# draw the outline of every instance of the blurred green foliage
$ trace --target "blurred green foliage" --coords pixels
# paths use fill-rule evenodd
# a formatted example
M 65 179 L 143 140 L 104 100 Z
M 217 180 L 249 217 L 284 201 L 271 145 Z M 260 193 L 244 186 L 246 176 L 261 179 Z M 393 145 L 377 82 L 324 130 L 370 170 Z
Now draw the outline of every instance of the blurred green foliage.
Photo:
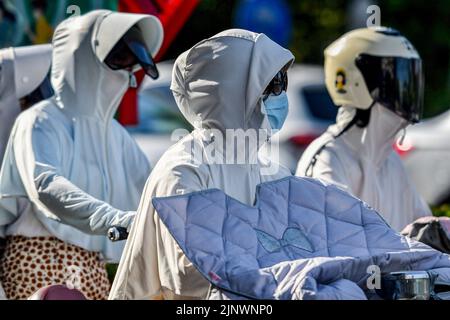
M 431 1 L 417 0 L 378 0 L 371 2 L 380 6 L 382 25 L 391 26 L 399 30 L 414 44 L 424 60 L 424 67 L 426 79 L 425 110 L 425 116 L 433 116 L 450 108 L 450 0 L 435 0 Z M 349 29 L 349 10 L 358 2 L 349 0 L 286 0 L 290 5 L 294 22 L 294 28 L 290 48 L 294 53 L 298 63 L 304 63 L 323 64 L 323 50 L 333 41 Z M 178 37 L 168 54 L 168 58 L 173 58 L 199 41 L 225 29 L 233 27 L 233 18 L 237 0 L 202 0 L 199 6 Z M 368 17 L 363 10 L 363 21 Z
M 116 272 L 117 274 L 118 264 L 106 264 L 106 269 L 108 276 L 109 282 L 110 282 L 112 286 L 112 284 L 115 278 Z
M 450 204 L 445 204 L 439 207 L 432 208 L 433 214 L 434 216 L 439 217 L 450 217 Z
M 290 48 L 296 57 L 296 63 L 304 63 L 323 64 L 323 51 L 328 45 L 343 34 L 346 30 L 347 21 L 346 16 L 347 0 L 330 0 L 308 1 L 301 1 L 289 0 L 290 5 L 294 21 L 294 28 Z

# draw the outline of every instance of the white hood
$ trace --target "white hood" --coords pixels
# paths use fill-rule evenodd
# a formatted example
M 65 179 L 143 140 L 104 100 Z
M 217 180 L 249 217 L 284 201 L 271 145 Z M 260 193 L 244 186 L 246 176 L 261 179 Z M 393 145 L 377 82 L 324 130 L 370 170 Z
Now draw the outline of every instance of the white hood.
M 377 103 L 371 109 L 369 124 L 364 128 L 360 128 L 355 125 L 342 134 L 342 138 L 348 145 L 352 149 L 357 153 L 374 163 L 378 167 L 382 164 L 393 151 L 392 147 L 399 132 L 408 126 L 408 122 L 391 111 Z M 355 115 L 356 109 L 351 107 L 341 107 L 338 113 L 336 125 L 331 127 L 328 131 L 334 135 L 337 135 L 348 125 Z
M 34 91 L 43 81 L 49 72 L 51 63 L 51 45 L 39 45 L 37 46 L 11 48 L 0 50 L 0 167 L 2 161 L 10 133 L 12 127 L 17 116 L 20 112 L 19 100 Z
M 70 117 L 93 117 L 102 122 L 108 122 L 112 119 L 123 96 L 129 86 L 129 74 L 125 71 L 113 71 L 103 62 L 109 52 L 125 33 L 136 24 L 141 30 L 148 41 L 147 45 L 153 56 L 157 53 L 162 43 L 163 33 L 161 24 L 155 16 L 119 13 L 103 10 L 99 10 L 80 17 L 66 20 L 60 24 L 55 32 L 53 40 L 54 51 L 53 55 L 52 82 L 58 101 L 62 101 L 61 110 Z
M 26 197 L 32 203 L 33 212 L 50 233 L 62 240 L 92 251 L 101 252 L 112 261 L 118 261 L 124 244 L 120 243 L 113 244 L 105 236 L 109 223 L 118 222 L 123 216 L 129 224 L 130 214 L 137 209 L 141 193 L 151 169 L 145 156 L 131 137 L 113 118 L 119 104 L 129 85 L 129 73 L 125 71 L 113 71 L 102 62 L 107 53 L 132 26 L 137 24 L 149 38 L 147 45 L 155 56 L 161 46 L 163 34 L 159 20 L 152 16 L 116 13 L 101 10 L 63 21 L 56 29 L 53 40 L 52 81 L 56 97 L 41 103 L 21 114 L 12 133 L 13 144 L 4 157 L 8 160 L 0 175 L 0 225 L 11 223 L 22 213 L 16 210 L 15 200 Z M 104 235 L 88 235 L 89 230 L 94 230 Z
M 13 48 L 14 54 L 14 68 L 16 93 L 16 97 L 19 99 L 24 97 L 34 91 L 43 81 L 50 71 L 52 51 L 52 45 L 38 45 L 36 46 Z
M 261 112 L 261 98 L 265 89 L 278 71 L 295 60 L 291 52 L 280 46 L 275 45 L 266 35 L 254 33 L 238 29 L 231 29 L 223 32 L 201 42 L 180 56 L 175 63 L 171 88 L 181 111 L 186 118 L 195 128 L 199 129 L 199 117 L 201 121 L 201 129 L 218 129 L 222 131 L 226 129 L 260 129 L 265 116 Z M 214 63 L 206 63 L 201 61 L 214 61 Z M 235 61 L 243 61 L 237 65 Z

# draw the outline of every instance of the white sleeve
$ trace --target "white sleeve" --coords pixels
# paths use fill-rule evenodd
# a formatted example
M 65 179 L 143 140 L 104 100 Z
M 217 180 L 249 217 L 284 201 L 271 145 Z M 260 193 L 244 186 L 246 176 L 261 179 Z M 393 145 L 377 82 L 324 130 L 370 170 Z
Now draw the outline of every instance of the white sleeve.
M 102 201 L 94 198 L 77 187 L 68 180 L 54 172 L 47 171 L 36 177 L 36 186 L 40 201 L 59 218 L 64 223 L 72 226 L 88 234 L 101 235 L 106 235 L 110 227 L 117 226 L 128 228 L 135 216 L 135 212 L 127 212 L 119 210 Z
M 61 220 L 61 222 L 72 226 L 88 234 L 101 235 L 106 235 L 109 228 L 113 226 L 119 226 L 128 228 L 134 218 L 135 212 L 125 212 L 117 209 L 105 202 L 97 199 L 88 194 L 79 188 L 61 174 L 60 156 L 61 152 L 56 134 L 41 126 L 34 126 L 32 133 L 32 140 L 34 160 L 34 170 L 33 174 L 35 187 L 39 201 L 55 216 Z
M 133 223 L 110 294 L 109 299 L 114 300 L 123 300 L 164 299 L 163 295 L 175 294 L 180 299 L 191 298 L 201 299 L 206 295 L 209 284 L 192 263 L 186 257 L 172 236 L 157 215 L 152 203 L 153 196 L 162 197 L 182 193 L 188 193 L 202 189 L 200 182 L 190 170 L 177 171 L 173 170 L 168 174 L 158 172 L 156 167 L 145 188 L 135 221 Z

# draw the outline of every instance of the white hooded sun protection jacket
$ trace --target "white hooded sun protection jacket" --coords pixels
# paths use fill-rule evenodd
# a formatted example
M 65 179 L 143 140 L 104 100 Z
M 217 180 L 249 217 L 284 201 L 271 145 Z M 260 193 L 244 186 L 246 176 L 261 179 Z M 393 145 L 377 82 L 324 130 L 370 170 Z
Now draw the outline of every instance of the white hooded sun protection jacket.
M 351 107 L 340 107 L 336 124 L 332 126 L 319 138 L 310 145 L 304 153 L 299 163 L 296 175 L 317 178 L 336 184 L 367 203 L 382 215 L 392 228 L 399 231 L 420 217 L 431 215 L 431 211 L 416 190 L 407 174 L 399 156 L 395 152 L 392 147 L 398 133 L 407 126 L 407 122 L 389 110 L 379 104 L 372 106 L 370 122 L 366 128 L 360 128 L 354 125 L 344 133 L 339 135 L 355 116 L 356 109 Z
M 11 48 L 0 50 L 0 167 L 5 152 L 9 136 L 15 120 L 20 112 L 19 100 L 34 91 L 43 81 L 49 72 L 51 63 L 51 45 L 39 45 L 35 46 Z
M 20 115 L 13 129 L 0 176 L 0 225 L 8 232 L 8 226 L 24 217 L 38 220 L 50 234 L 62 240 L 90 251 L 101 252 L 107 260 L 118 261 L 123 248 L 123 243 L 112 244 L 106 237 L 107 229 L 113 225 L 129 226 L 139 202 L 140 195 L 150 172 L 150 167 L 145 156 L 123 127 L 112 118 L 129 84 L 129 74 L 125 71 L 112 71 L 103 62 L 104 58 L 122 36 L 135 24 L 140 27 L 148 41 L 147 45 L 153 55 L 157 53 L 162 42 L 163 32 L 159 20 L 152 16 L 115 13 L 108 11 L 94 11 L 86 15 L 66 20 L 58 26 L 53 39 L 53 54 L 52 83 L 56 96 L 39 104 Z
M 293 55 L 264 35 L 236 29 L 225 31 L 211 38 L 201 42 L 180 56 L 175 63 L 171 88 L 181 111 L 190 123 L 195 126 L 195 130 L 166 152 L 156 166 L 147 183 L 135 222 L 132 227 L 110 296 L 111 299 L 149 299 L 160 298 L 169 299 L 190 298 L 201 299 L 207 296 L 209 284 L 200 274 L 182 252 L 169 232 L 157 216 L 151 202 L 153 197 L 173 195 L 214 188 L 219 188 L 229 195 L 249 205 L 254 204 L 256 187 L 259 183 L 274 180 L 290 175 L 287 169 L 279 167 L 273 175 L 263 175 L 262 170 L 262 160 L 241 164 L 214 164 L 207 160 L 197 163 L 192 161 L 191 147 L 195 146 L 204 156 L 207 148 L 212 148 L 219 153 L 231 151 L 226 147 L 222 148 L 218 143 L 219 139 L 211 138 L 210 131 L 216 130 L 223 133 L 227 129 L 254 129 L 267 128 L 267 118 L 262 112 L 262 93 L 279 70 L 294 59 Z M 255 153 L 260 148 L 247 145 L 245 149 L 232 151 Z

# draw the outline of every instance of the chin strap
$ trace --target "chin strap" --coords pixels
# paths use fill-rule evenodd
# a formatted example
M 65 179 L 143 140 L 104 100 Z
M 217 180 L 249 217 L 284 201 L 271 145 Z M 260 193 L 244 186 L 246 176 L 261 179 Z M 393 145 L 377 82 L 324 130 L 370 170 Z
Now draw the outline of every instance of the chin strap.
M 361 144 L 364 144 L 366 140 L 367 134 L 367 127 L 364 127 L 364 128 L 361 138 Z
M 403 146 L 407 131 L 406 128 L 403 128 L 402 130 L 402 134 L 399 138 L 397 143 L 399 146 Z

